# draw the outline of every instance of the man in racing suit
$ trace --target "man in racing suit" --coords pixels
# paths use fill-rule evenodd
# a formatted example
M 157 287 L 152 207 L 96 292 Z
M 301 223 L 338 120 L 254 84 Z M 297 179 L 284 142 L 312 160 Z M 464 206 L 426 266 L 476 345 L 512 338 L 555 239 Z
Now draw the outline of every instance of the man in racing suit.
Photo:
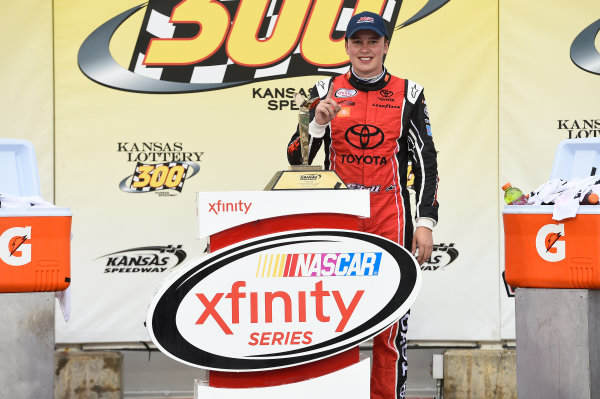
M 346 31 L 346 51 L 350 58 L 351 67 L 348 73 L 318 82 L 311 90 L 311 98 L 319 97 L 320 101 L 310 112 L 311 122 L 309 126 L 310 142 L 309 159 L 311 163 L 323 143 L 325 152 L 325 169 L 334 170 L 349 188 L 370 190 L 371 217 L 362 220 L 360 227 L 363 231 L 380 235 L 411 249 L 421 265 L 430 257 L 433 247 L 432 229 L 437 222 L 438 205 L 437 198 L 437 169 L 436 152 L 432 138 L 429 118 L 422 87 L 415 82 L 390 75 L 383 65 L 383 55 L 387 53 L 388 37 L 383 19 L 378 14 L 363 12 L 352 17 Z M 407 368 L 406 349 L 407 313 L 401 320 L 375 337 L 373 341 L 373 362 L 371 378 L 371 399 L 404 398 Z M 407 169 L 410 156 L 416 196 L 416 229 L 413 234 L 409 193 L 407 189 Z M 293 165 L 302 163 L 298 130 L 288 145 L 288 161 Z

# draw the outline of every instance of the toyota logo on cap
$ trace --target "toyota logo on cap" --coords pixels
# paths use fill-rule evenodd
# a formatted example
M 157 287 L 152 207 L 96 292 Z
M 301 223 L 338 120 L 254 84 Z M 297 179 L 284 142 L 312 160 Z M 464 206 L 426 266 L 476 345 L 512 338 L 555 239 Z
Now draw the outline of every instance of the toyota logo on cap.
M 384 135 L 382 130 L 376 126 L 372 125 L 353 125 L 345 132 L 345 138 L 348 143 L 354 147 L 360 149 L 372 149 L 378 147 L 384 140 Z

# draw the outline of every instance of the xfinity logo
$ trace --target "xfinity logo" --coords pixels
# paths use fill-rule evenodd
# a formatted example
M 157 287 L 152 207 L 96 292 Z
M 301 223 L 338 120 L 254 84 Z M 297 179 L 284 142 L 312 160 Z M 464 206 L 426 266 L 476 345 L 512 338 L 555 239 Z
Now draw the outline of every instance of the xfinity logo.
M 323 281 L 316 282 L 312 291 L 298 291 L 296 298 L 283 291 L 271 292 L 263 292 L 260 300 L 258 292 L 243 292 L 242 288 L 246 287 L 246 281 L 237 281 L 232 284 L 230 292 L 226 294 L 222 292 L 216 293 L 210 301 L 203 293 L 196 293 L 197 298 L 202 302 L 204 310 L 195 324 L 204 324 L 210 316 L 226 335 L 233 335 L 232 331 L 216 308 L 223 296 L 230 301 L 224 306 L 228 308 L 227 314 L 231 316 L 232 324 L 240 324 L 240 309 L 250 315 L 250 322 L 270 324 L 275 318 L 289 323 L 294 319 L 305 323 L 307 319 L 307 312 L 311 312 L 315 320 L 321 323 L 328 323 L 333 316 L 324 311 L 325 301 L 330 301 L 336 305 L 339 314 L 335 316 L 335 320 L 339 320 L 335 332 L 343 332 L 365 290 L 356 290 L 352 298 L 346 303 L 339 290 L 324 291 Z M 274 303 L 283 301 L 284 306 L 274 310 Z M 274 317 L 274 311 L 278 310 L 282 313 Z M 266 306 L 258 307 L 259 300 Z
M 581 32 L 577 36 L 572 43 L 570 50 L 570 56 L 573 63 L 583 70 L 591 73 L 600 75 L 600 54 L 595 45 L 595 41 L 600 31 L 600 19 L 590 25 Z
M 247 214 L 249 210 L 252 205 L 252 201 L 247 203 L 241 200 L 237 202 L 223 202 L 220 200 L 214 203 L 209 203 L 209 213 L 213 213 L 218 216 L 221 213 L 235 213 L 239 212 L 245 214 Z

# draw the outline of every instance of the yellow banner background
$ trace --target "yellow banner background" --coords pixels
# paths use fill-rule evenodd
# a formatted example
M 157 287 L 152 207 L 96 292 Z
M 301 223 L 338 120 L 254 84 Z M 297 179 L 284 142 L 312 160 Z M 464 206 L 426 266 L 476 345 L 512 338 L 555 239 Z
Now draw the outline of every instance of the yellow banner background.
M 5 137 L 29 138 L 36 146 L 44 197 L 73 210 L 72 268 L 73 272 L 73 313 L 70 323 L 58 322 L 58 342 L 111 342 L 148 340 L 143 324 L 147 304 L 164 275 L 111 275 L 103 273 L 106 254 L 135 247 L 181 245 L 190 258 L 201 255 L 205 243 L 194 238 L 194 193 L 200 191 L 261 190 L 276 170 L 287 168 L 285 148 L 296 122 L 295 110 L 268 110 L 270 98 L 253 98 L 253 89 L 307 88 L 323 77 L 310 76 L 259 82 L 234 88 L 197 93 L 163 95 L 134 93 L 111 89 L 91 81 L 79 69 L 76 56 L 83 41 L 96 28 L 119 13 L 139 3 L 133 1 L 79 2 L 56 0 L 52 6 L 40 2 L 5 5 L 0 30 L 7 60 L 0 66 L 4 93 L 0 121 Z M 424 271 L 424 286 L 412 313 L 409 334 L 411 340 L 472 341 L 514 339 L 514 302 L 507 296 L 501 276 L 502 266 L 501 184 L 508 181 L 528 192 L 548 179 L 557 144 L 570 136 L 566 125 L 600 119 L 597 103 L 600 76 L 579 69 L 569 58 L 570 45 L 580 32 L 600 18 L 600 4 L 591 0 L 563 3 L 504 1 L 453 0 L 423 20 L 395 32 L 385 64 L 392 73 L 424 85 L 439 159 L 440 181 L 440 222 L 433 235 L 437 246 L 452 244 L 459 256 L 446 267 Z M 181 143 L 184 151 L 203 153 L 198 174 L 186 180 L 181 194 L 162 196 L 155 193 L 133 194 L 119 190 L 119 182 L 134 173 L 135 165 L 119 147 L 119 143 Z M 110 44 L 114 59 L 127 67 L 144 13 L 140 11 L 118 29 Z M 425 0 L 404 1 L 397 23 L 405 20 L 425 5 Z
M 56 188 L 58 201 L 69 204 L 74 212 L 73 265 L 73 320 L 58 328 L 59 341 L 135 341 L 147 339 L 143 324 L 145 306 L 164 275 L 104 274 L 103 255 L 121 250 L 152 245 L 182 245 L 189 257 L 201 255 L 205 244 L 194 238 L 194 192 L 199 191 L 262 190 L 275 171 L 287 168 L 285 149 L 296 123 L 297 110 L 269 111 L 269 99 L 253 96 L 253 89 L 308 89 L 319 77 L 311 76 L 258 82 L 250 85 L 198 93 L 161 95 L 127 92 L 111 89 L 91 81 L 78 68 L 76 56 L 83 41 L 94 29 L 117 14 L 138 4 L 134 2 L 75 3 L 62 0 L 55 1 Z M 421 83 L 425 88 L 439 160 L 441 220 L 435 231 L 435 244 L 453 246 L 459 257 L 444 268 L 426 271 L 422 293 L 412 311 L 410 338 L 416 340 L 493 340 L 499 338 L 499 290 L 497 194 L 497 7 L 494 1 L 452 1 L 423 20 L 395 32 L 385 64 L 392 73 Z M 185 182 L 182 194 L 168 197 L 153 193 L 133 194 L 118 190 L 119 181 L 132 173 L 136 164 L 126 161 L 126 154 L 118 151 L 118 143 L 181 142 L 185 151 L 203 152 L 199 173 Z M 142 17 L 141 11 L 122 25 L 111 42 L 112 54 L 125 68 L 129 62 Z M 404 2 L 397 23 L 406 20 L 424 6 L 424 1 Z

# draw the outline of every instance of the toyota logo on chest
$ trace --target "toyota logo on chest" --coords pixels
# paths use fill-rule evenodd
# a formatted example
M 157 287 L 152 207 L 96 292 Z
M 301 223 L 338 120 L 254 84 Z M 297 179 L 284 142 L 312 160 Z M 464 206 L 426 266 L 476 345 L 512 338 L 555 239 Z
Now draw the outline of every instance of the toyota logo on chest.
M 360 149 L 373 149 L 379 146 L 384 140 L 384 134 L 382 130 L 376 126 L 372 125 L 356 125 L 349 127 L 345 134 L 345 138 L 348 143 L 354 147 Z

